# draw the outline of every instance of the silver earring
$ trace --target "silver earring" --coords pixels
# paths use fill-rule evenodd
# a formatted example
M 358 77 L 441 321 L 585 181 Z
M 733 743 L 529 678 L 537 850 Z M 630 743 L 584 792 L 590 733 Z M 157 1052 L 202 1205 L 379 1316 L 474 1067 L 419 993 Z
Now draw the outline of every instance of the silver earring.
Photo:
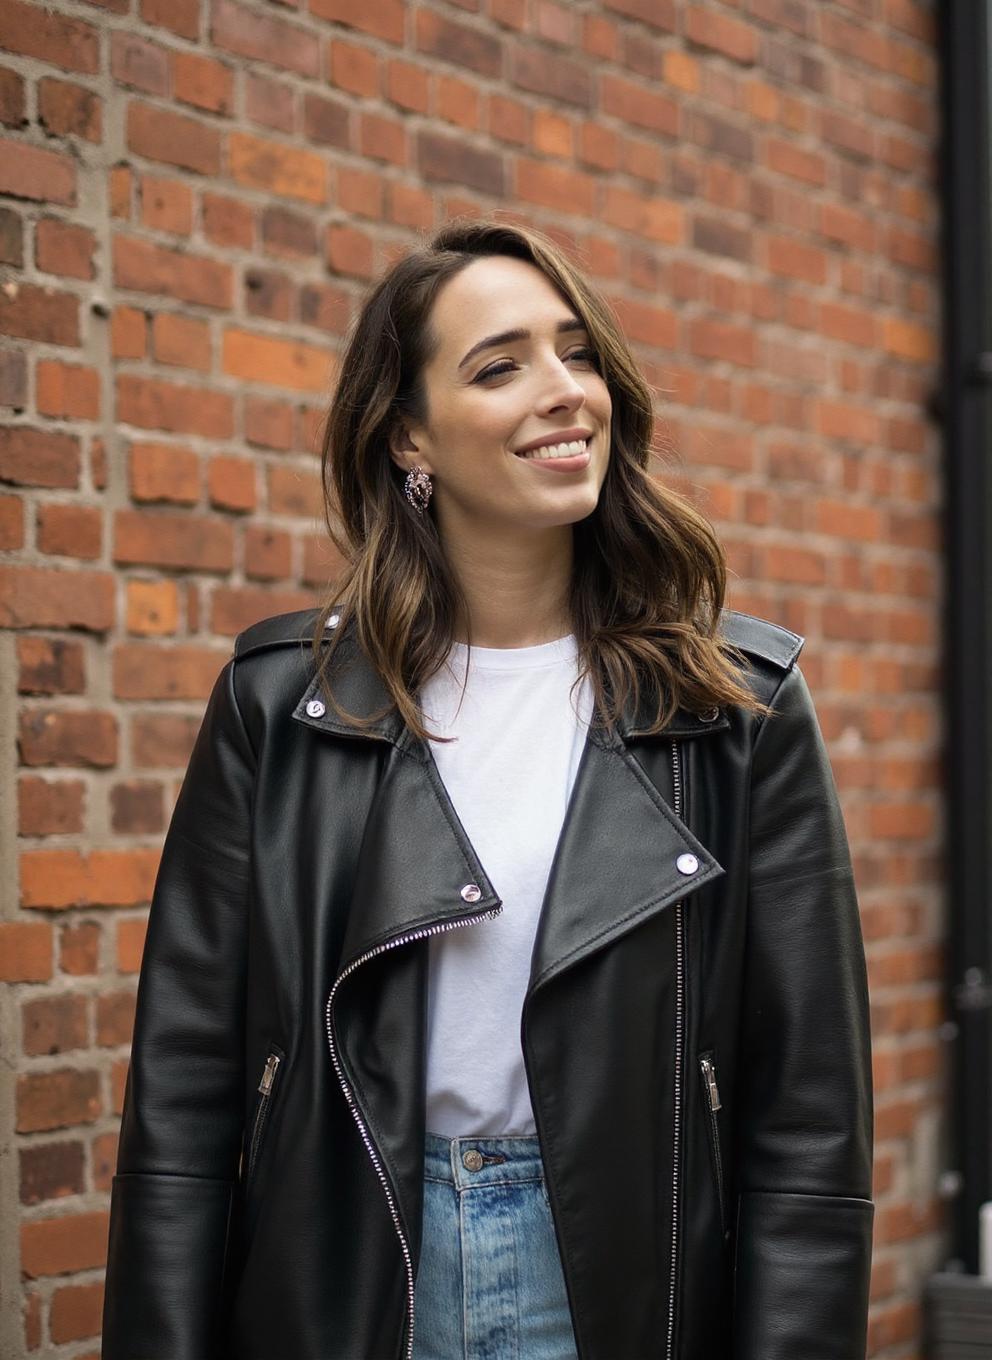
M 433 485 L 429 474 L 420 467 L 416 465 L 407 475 L 404 485 L 406 497 L 411 505 L 420 513 L 425 512 L 433 490 Z

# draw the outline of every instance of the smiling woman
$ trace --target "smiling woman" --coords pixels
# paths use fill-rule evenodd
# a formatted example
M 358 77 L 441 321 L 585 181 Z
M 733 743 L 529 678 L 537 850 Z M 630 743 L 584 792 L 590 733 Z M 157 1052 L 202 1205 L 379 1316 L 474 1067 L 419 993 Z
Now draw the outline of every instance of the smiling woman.
M 497 222 L 454 222 L 390 268 L 364 301 L 344 353 L 322 451 L 327 520 L 347 565 L 322 607 L 265 618 L 241 634 L 211 696 L 163 850 L 145 945 L 112 1203 L 103 1360 L 496 1360 L 856 1360 L 864 1354 L 871 1233 L 871 1083 L 865 967 L 853 873 L 837 793 L 798 656 L 804 639 L 778 624 L 724 608 L 724 553 L 710 523 L 650 471 L 653 401 L 611 310 L 560 249 L 539 233 Z

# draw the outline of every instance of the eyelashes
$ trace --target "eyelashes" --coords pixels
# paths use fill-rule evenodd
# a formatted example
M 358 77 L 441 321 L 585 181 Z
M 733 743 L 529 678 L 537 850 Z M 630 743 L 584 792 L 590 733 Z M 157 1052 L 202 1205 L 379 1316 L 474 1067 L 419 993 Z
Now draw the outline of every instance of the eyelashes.
M 491 377 L 512 371 L 516 366 L 513 360 L 503 360 L 484 370 L 472 381 L 480 382 Z M 595 351 L 589 347 L 583 347 L 570 353 L 567 358 L 572 359 L 581 357 L 591 360 L 598 366 L 598 357 Z

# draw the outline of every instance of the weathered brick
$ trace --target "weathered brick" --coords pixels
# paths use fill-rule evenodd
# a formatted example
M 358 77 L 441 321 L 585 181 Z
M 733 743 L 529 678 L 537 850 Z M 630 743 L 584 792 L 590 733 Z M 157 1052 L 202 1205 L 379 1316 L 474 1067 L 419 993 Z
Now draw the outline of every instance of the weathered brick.
M 113 655 L 113 691 L 116 698 L 128 700 L 177 699 L 206 700 L 219 671 L 228 658 L 226 654 L 203 647 L 174 645 L 165 647 L 146 643 L 126 643 L 115 648 Z
M 48 850 L 26 851 L 21 854 L 21 905 L 27 908 L 59 909 L 70 907 L 134 906 L 150 900 L 159 858 L 159 851 L 137 849 L 95 851 L 85 854 L 75 850 Z
M 98 1268 L 106 1264 L 109 1213 L 105 1211 L 62 1215 L 58 1217 L 36 1220 L 23 1224 L 21 1230 L 21 1268 L 27 1278 L 37 1278 Z
M 181 301 L 222 309 L 230 307 L 233 297 L 233 274 L 229 265 L 143 240 L 117 235 L 112 244 L 114 282 L 118 287 L 174 297 Z
M 84 1148 L 81 1142 L 74 1140 L 39 1144 L 19 1149 L 20 1177 L 20 1199 L 22 1204 L 34 1204 L 84 1192 L 85 1187 L 84 1176 Z
M 501 40 L 476 27 L 446 18 L 426 9 L 417 9 L 415 16 L 415 44 L 417 50 L 453 64 L 460 69 L 473 71 L 479 75 L 493 79 L 500 78 L 503 65 L 503 46 Z
M 53 928 L 45 922 L 11 921 L 0 923 L 0 982 L 43 982 L 49 980 L 53 973 Z
M 92 367 L 64 363 L 58 360 L 39 360 L 36 366 L 36 402 L 39 413 L 52 418 L 72 420 L 97 420 L 100 416 L 100 374 Z
M 114 583 L 111 573 L 76 569 L 69 571 L 22 566 L 0 567 L 0 625 L 11 628 L 32 627 L 75 627 L 97 632 L 108 630 L 114 622 Z
M 230 393 L 123 373 L 118 375 L 116 385 L 117 416 L 121 422 L 148 429 L 156 429 L 174 433 L 193 434 L 225 441 L 234 433 L 234 403 Z
M 104 1285 L 100 1282 L 90 1284 L 65 1286 L 54 1290 L 50 1307 L 49 1328 L 52 1341 L 58 1344 L 99 1335 L 101 1330 L 104 1292 Z
M 73 294 L 26 283 L 13 283 L 0 291 L 0 334 L 50 344 L 76 347 L 79 343 L 79 299 Z
M 99 966 L 102 931 L 100 926 L 97 922 L 82 921 L 63 925 L 59 937 L 59 967 L 62 972 L 72 976 L 88 976 L 97 973 Z
M 404 39 L 405 17 L 408 7 L 400 0 L 310 0 L 310 12 L 318 17 L 347 25 L 375 37 L 400 45 Z
M 308 77 L 317 77 L 320 72 L 319 41 L 314 31 L 236 3 L 232 0 L 214 0 L 211 10 L 211 40 L 218 48 Z
M 129 633 L 146 636 L 157 636 L 176 634 L 179 624 L 179 594 L 176 582 L 171 580 L 155 581 L 132 580 L 127 582 L 127 604 L 126 625 Z
M 0 48 L 21 55 L 35 58 L 63 69 L 94 75 L 99 71 L 99 32 L 97 27 L 82 20 L 64 16 L 38 5 L 25 3 L 20 0 L 0 0 Z
M 135 994 L 133 990 L 101 994 L 97 999 L 96 1020 L 96 1042 L 103 1047 L 112 1047 L 131 1043 L 135 1009 Z
M 179 51 L 173 54 L 172 63 L 173 86 L 175 97 L 183 102 L 221 116 L 230 116 L 234 111 L 234 69 L 230 66 L 198 53 Z
M 22 1051 L 29 1056 L 51 1055 L 85 1047 L 88 1043 L 88 998 L 82 995 L 69 993 L 61 995 L 40 997 L 24 1003 L 22 1007 Z
M 121 973 L 135 973 L 139 972 L 147 927 L 147 918 L 123 919 L 117 921 L 117 967 Z
M 168 512 L 152 512 L 121 510 L 115 514 L 113 555 L 116 563 L 129 563 L 203 571 L 223 572 L 231 570 L 233 563 L 233 528 L 230 524 L 212 517 Z
M 152 349 L 155 359 L 159 362 L 209 372 L 212 360 L 210 327 L 206 321 L 167 312 L 159 312 L 154 316 L 152 324 Z
M 19 728 L 19 749 L 22 763 L 27 766 L 56 765 L 106 767 L 117 763 L 117 724 L 113 715 L 94 711 L 57 711 L 44 709 L 22 711 Z
M 324 157 L 304 149 L 262 138 L 249 133 L 233 132 L 229 137 L 228 150 L 231 177 L 237 182 L 249 188 L 317 204 L 326 203 L 328 196 L 327 164 Z
M 17 652 L 19 669 L 18 692 L 24 694 L 82 694 L 85 688 L 85 672 L 83 651 L 80 643 L 61 638 L 26 635 L 17 638 Z
M 116 785 L 110 789 L 111 827 L 114 832 L 129 835 L 149 835 L 163 831 L 165 827 L 165 812 L 163 798 L 163 786 L 158 782 L 138 780 L 130 780 Z
M 128 149 L 140 156 L 205 175 L 217 176 L 221 168 L 221 136 L 219 130 L 202 120 L 132 99 L 127 108 L 126 123 L 126 139 Z
M 103 137 L 103 103 L 99 95 L 86 87 L 52 77 L 45 76 L 38 80 L 38 111 L 39 121 L 51 135 L 62 136 L 74 135 L 98 144 Z
M 35 258 L 39 269 L 54 275 L 89 280 L 95 277 L 96 269 L 94 258 L 96 247 L 95 233 L 89 228 L 52 218 L 42 218 L 37 224 L 35 231 Z
M 18 829 L 21 836 L 36 836 L 78 834 L 84 830 L 85 801 L 86 787 L 80 780 L 47 780 L 36 777 L 26 777 L 18 780 Z
M 423 176 L 430 181 L 457 183 L 500 198 L 504 191 L 504 170 L 502 157 L 496 153 L 480 148 L 469 142 L 430 131 L 422 131 L 417 133 L 417 163 Z
M 102 1111 L 99 1072 L 64 1068 L 50 1072 L 32 1072 L 19 1075 L 16 1086 L 16 1129 L 20 1134 L 92 1122 L 101 1116 Z M 22 1263 L 22 1267 L 30 1274 L 30 1269 Z

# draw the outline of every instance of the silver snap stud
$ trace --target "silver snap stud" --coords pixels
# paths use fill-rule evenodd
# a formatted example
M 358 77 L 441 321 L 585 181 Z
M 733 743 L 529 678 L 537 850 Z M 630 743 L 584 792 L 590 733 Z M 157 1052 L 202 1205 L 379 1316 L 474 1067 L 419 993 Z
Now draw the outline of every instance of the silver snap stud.
M 306 706 L 306 710 L 307 715 L 314 718 L 318 718 L 323 716 L 326 710 L 325 704 L 320 699 L 311 699 Z
M 707 723 L 715 721 L 719 716 L 719 710 L 716 706 L 702 712 L 698 715 L 700 720 Z
M 339 614 L 335 613 L 330 615 L 325 624 L 325 629 L 336 628 L 340 620 Z
M 696 872 L 699 866 L 698 858 L 693 853 L 683 853 L 676 859 L 676 866 L 679 871 L 686 875 L 690 875 Z
M 468 883 L 461 888 L 460 893 L 461 897 L 467 902 L 477 902 L 482 896 L 481 889 L 475 883 Z
M 464 1166 L 471 1171 L 478 1171 L 483 1165 L 483 1158 L 481 1154 L 478 1150 L 473 1148 L 467 1150 L 463 1153 L 462 1160 Z

